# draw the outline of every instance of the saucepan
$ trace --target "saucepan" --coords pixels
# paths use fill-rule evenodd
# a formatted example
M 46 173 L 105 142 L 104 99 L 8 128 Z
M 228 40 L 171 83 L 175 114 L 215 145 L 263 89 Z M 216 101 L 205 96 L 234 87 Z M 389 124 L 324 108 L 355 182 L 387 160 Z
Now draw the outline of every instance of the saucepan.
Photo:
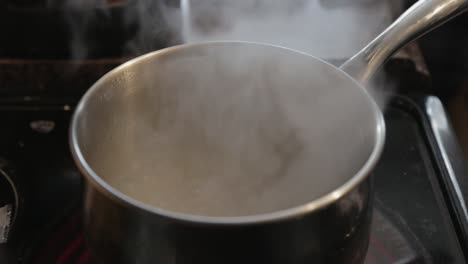
M 84 198 L 84 222 L 87 241 L 96 262 L 108 263 L 362 263 L 368 246 L 372 209 L 372 172 L 384 147 L 385 127 L 382 111 L 366 89 L 368 82 L 383 63 L 404 45 L 459 14 L 468 6 L 468 0 L 421 0 L 416 3 L 370 44 L 339 68 L 312 56 L 287 48 L 258 43 L 238 42 L 215 42 L 181 45 L 154 52 L 129 61 L 104 76 L 91 87 L 78 104 L 71 123 L 70 143 L 74 159 L 85 179 Z

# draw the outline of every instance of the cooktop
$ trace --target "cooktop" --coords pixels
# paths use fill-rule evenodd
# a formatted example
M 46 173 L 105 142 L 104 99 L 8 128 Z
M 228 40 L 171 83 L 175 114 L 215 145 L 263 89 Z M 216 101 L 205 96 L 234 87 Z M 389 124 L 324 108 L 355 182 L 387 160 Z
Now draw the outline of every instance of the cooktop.
M 467 235 L 467 223 L 464 190 L 468 190 L 463 180 L 464 172 L 463 164 L 458 158 L 458 148 L 441 104 L 435 96 L 395 96 L 385 112 L 387 135 L 385 150 L 373 176 L 375 185 L 374 212 L 371 237 L 366 263 L 438 263 L 443 264 L 466 263 Z M 34 98 L 0 100 L 0 118 L 2 125 L 0 132 L 0 263 L 93 263 L 88 252 L 81 226 L 81 197 L 82 179 L 71 158 L 68 143 L 68 125 L 76 100 L 46 100 Z

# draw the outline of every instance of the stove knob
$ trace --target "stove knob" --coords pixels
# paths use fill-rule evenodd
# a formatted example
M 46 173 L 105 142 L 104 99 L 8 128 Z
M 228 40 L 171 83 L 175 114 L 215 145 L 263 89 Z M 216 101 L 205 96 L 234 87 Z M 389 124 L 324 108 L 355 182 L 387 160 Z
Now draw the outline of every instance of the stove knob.
M 7 242 L 8 238 L 16 219 L 18 213 L 19 205 L 19 199 L 20 199 L 18 191 L 17 186 L 14 180 L 14 171 L 7 161 L 1 158 L 0 159 L 0 244 Z

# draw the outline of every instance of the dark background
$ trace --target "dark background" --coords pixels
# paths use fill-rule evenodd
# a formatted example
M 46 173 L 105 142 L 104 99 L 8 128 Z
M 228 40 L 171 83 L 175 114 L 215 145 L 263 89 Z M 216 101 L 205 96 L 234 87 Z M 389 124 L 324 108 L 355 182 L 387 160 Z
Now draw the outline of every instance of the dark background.
M 423 37 L 419 40 L 419 44 L 424 56 L 429 71 L 431 75 L 433 90 L 443 101 L 451 119 L 457 135 L 465 153 L 465 159 L 468 159 L 468 13 L 465 13 L 450 21 L 446 24 Z M 416 1 L 407 1 L 407 7 Z

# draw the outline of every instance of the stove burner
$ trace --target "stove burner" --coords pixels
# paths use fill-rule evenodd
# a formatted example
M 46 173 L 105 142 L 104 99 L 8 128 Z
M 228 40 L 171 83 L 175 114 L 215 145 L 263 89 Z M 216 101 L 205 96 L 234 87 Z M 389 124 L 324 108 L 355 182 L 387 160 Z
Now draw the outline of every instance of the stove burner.
M 432 263 L 426 259 L 428 259 L 426 251 L 423 247 L 412 234 L 410 230 L 405 227 L 405 224 L 394 217 L 390 216 L 382 206 L 378 200 L 377 202 L 379 208 L 375 210 L 373 217 L 373 223 L 368 253 L 366 259 L 365 264 L 392 264 L 397 263 L 402 264 L 421 263 Z
M 403 233 L 408 234 L 408 230 L 402 230 L 403 223 L 399 223 L 384 213 L 385 209 L 375 208 L 369 247 L 366 259 L 365 264 L 392 264 L 431 263 L 428 261 L 422 261 L 421 256 L 425 256 L 423 247 L 411 236 L 403 235 Z M 61 264 L 65 263 L 86 264 L 94 264 L 86 245 L 82 229 L 81 215 L 79 210 L 75 209 L 73 214 L 66 215 L 45 238 L 37 243 L 36 247 L 32 249 L 31 259 L 25 262 L 28 263 L 43 264 L 54 263 Z

